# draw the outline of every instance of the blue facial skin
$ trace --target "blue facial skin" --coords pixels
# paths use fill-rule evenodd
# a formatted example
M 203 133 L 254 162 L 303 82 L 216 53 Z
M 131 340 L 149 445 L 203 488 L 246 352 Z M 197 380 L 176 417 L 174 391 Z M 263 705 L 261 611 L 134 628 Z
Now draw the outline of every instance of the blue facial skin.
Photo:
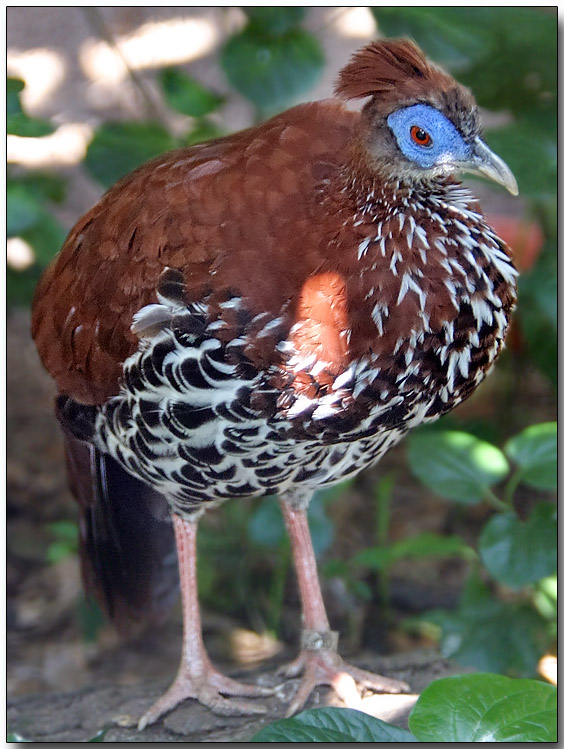
M 422 168 L 427 169 L 445 163 L 459 162 L 468 159 L 471 154 L 471 148 L 464 140 L 456 128 L 449 119 L 431 106 L 423 104 L 417 104 L 396 111 L 388 116 L 387 121 L 404 156 Z M 427 146 L 416 144 L 411 135 L 411 129 L 414 125 L 428 133 L 431 138 L 431 144 Z

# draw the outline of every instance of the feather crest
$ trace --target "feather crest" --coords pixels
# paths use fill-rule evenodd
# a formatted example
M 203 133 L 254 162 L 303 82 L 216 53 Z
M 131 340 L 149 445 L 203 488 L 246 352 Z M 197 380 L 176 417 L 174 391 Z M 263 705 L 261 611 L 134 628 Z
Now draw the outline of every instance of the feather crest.
M 409 39 L 382 39 L 368 45 L 358 51 L 341 71 L 335 85 L 335 95 L 346 100 L 375 96 L 386 98 L 392 94 L 396 100 L 401 96 L 411 97 L 451 87 L 456 84 L 451 77 L 430 65 L 419 47 Z

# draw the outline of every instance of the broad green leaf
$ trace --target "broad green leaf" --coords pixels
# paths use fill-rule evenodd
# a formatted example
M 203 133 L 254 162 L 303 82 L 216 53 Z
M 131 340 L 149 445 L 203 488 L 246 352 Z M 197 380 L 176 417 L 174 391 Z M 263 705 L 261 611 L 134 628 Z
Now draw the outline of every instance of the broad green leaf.
M 269 548 L 279 546 L 286 536 L 282 514 L 277 500 L 273 497 L 268 497 L 261 501 L 252 515 L 248 524 L 249 537 L 256 545 Z M 321 496 L 314 495 L 308 509 L 308 521 L 313 545 L 316 555 L 320 555 L 331 545 L 333 538 L 333 523 L 327 515 Z
M 492 445 L 464 432 L 452 431 L 424 431 L 410 437 L 407 453 L 409 465 L 413 473 L 426 485 L 444 497 L 465 504 L 474 504 L 482 498 L 487 488 L 505 478 L 509 470 L 509 466 L 502 452 Z
M 266 742 L 273 743 L 283 743 L 310 742 L 315 743 L 336 742 L 351 743 L 380 742 L 401 743 L 418 741 L 411 733 L 359 711 L 346 708 L 325 707 L 306 711 L 292 718 L 277 721 L 267 726 L 250 740 L 254 743 Z
M 35 196 L 39 201 L 48 200 L 57 203 L 62 202 L 66 194 L 67 183 L 64 178 L 56 174 L 36 172 L 14 177 L 8 177 L 8 186 L 13 185 L 20 185 Z
M 6 84 L 6 116 L 8 118 L 22 111 L 19 94 L 25 86 L 25 84 L 23 80 L 16 78 L 12 78 L 8 77 Z
M 7 118 L 7 134 L 17 135 L 21 137 L 42 137 L 50 134 L 54 132 L 55 128 L 51 123 L 45 120 L 37 118 L 32 118 L 23 112 L 16 112 Z
M 543 502 L 536 505 L 526 521 L 521 521 L 514 512 L 506 512 L 495 515 L 488 521 L 481 533 L 479 541 L 479 550 L 483 563 L 494 578 L 508 587 L 518 589 L 526 585 L 537 581 L 551 574 L 556 570 L 557 560 L 557 529 L 556 506 L 550 503 Z
M 459 606 L 455 611 L 437 610 L 425 614 L 422 618 L 440 627 L 442 631 L 440 645 L 441 652 L 445 657 L 452 658 L 462 665 L 469 666 L 482 671 L 494 671 L 514 676 L 534 676 L 539 658 L 543 655 L 549 644 L 549 633 L 545 621 L 535 609 L 527 603 L 502 601 L 492 596 L 484 585 L 471 580 L 463 595 Z
M 279 35 L 284 33 L 301 22 L 305 15 L 305 8 L 294 6 L 271 6 L 261 7 L 245 6 L 243 9 L 253 27 L 266 33 L 275 35 Z
M 400 540 L 390 545 L 365 549 L 355 555 L 351 560 L 354 564 L 376 570 L 381 570 L 402 559 L 413 558 L 434 557 L 439 558 L 458 557 L 467 558 L 475 556 L 473 550 L 463 542 L 459 536 L 444 536 L 430 532 L 424 532 L 410 538 Z
M 229 40 L 222 51 L 221 64 L 231 85 L 254 104 L 262 114 L 272 113 L 291 104 L 308 91 L 318 80 L 322 71 L 324 60 L 322 49 L 316 37 L 303 30 L 294 28 L 279 36 L 265 36 L 248 28 Z
M 556 489 L 557 485 L 557 422 L 547 422 L 528 427 L 522 432 L 509 440 L 505 446 L 505 453 L 519 466 L 521 479 L 526 483 L 540 489 Z
M 161 126 L 155 123 L 145 122 L 106 122 L 98 128 L 87 150 L 85 164 L 90 174 L 104 186 L 109 187 L 126 174 L 150 159 L 175 147 L 175 143 L 171 135 Z
M 517 122 L 498 129 L 488 131 L 486 140 L 491 149 L 507 162 L 515 175 L 521 193 L 529 197 L 547 196 L 555 193 L 557 181 L 557 145 L 555 139 L 546 135 L 541 129 L 527 123 Z
M 74 546 L 64 541 L 57 541 L 49 545 L 46 556 L 47 561 L 53 564 L 55 564 L 75 554 L 77 550 Z
M 486 55 L 492 47 L 494 40 L 491 30 L 484 24 L 475 8 L 465 7 L 456 8 L 444 6 L 440 7 L 374 7 L 372 11 L 382 32 L 389 37 L 412 37 L 433 60 L 452 66 L 468 66 L 470 62 Z
M 6 739 L 7 743 L 14 743 L 33 742 L 33 739 L 28 739 L 20 735 L 21 734 L 11 732 L 7 734 L 7 738 Z
M 202 117 L 216 110 L 224 101 L 223 97 L 209 90 L 196 80 L 180 70 L 173 68 L 166 68 L 160 73 L 159 78 L 167 104 L 180 113 L 194 117 Z
M 8 77 L 6 91 L 6 115 L 7 133 L 24 137 L 41 137 L 52 133 L 55 129 L 52 124 L 42 119 L 29 117 L 22 109 L 20 98 L 20 93 L 26 85 L 22 79 Z
M 19 236 L 24 231 L 40 221 L 43 215 L 43 210 L 41 205 L 33 193 L 23 185 L 18 183 L 13 183 L 7 185 L 6 200 L 6 214 L 7 224 L 6 229 L 8 237 Z
M 29 307 L 41 273 L 40 267 L 36 264 L 24 271 L 17 271 L 9 266 L 6 269 L 6 293 L 8 306 L 13 307 L 20 306 Z
M 558 614 L 557 605 L 558 584 L 557 575 L 555 574 L 545 578 L 536 584 L 533 599 L 536 607 L 540 614 L 546 619 L 552 622 L 556 622 Z
M 60 249 L 67 234 L 66 230 L 52 214 L 47 209 L 42 206 L 40 219 L 32 226 L 21 233 L 21 237 L 27 241 L 33 248 L 39 265 L 45 267 Z
M 284 523 L 278 502 L 275 497 L 268 497 L 259 503 L 256 509 L 253 513 L 248 524 L 247 529 L 250 540 L 258 546 L 265 547 L 277 547 L 281 542 L 285 535 Z
M 312 539 L 312 543 L 316 556 L 320 556 L 331 546 L 334 536 L 334 530 L 333 523 L 326 512 L 324 500 L 320 493 L 316 493 L 313 497 L 308 508 L 308 522 Z
M 557 689 L 552 685 L 528 679 L 512 679 L 495 674 L 480 673 L 454 676 L 434 681 L 421 694 L 410 715 L 409 726 L 414 735 L 422 742 L 557 742 Z

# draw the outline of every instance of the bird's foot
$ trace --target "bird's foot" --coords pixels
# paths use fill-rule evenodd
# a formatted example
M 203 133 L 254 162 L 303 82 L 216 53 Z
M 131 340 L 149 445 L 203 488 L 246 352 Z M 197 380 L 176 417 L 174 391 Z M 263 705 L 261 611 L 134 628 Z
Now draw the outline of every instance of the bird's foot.
M 226 676 L 218 671 L 210 664 L 203 673 L 196 676 L 186 674 L 180 671 L 172 685 L 149 709 L 140 719 L 138 725 L 140 731 L 157 721 L 160 717 L 171 710 L 186 699 L 194 699 L 211 709 L 215 713 L 221 715 L 242 715 L 263 714 L 268 709 L 263 705 L 243 699 L 226 699 L 223 695 L 238 697 L 258 697 L 272 695 L 273 689 L 239 682 Z
M 302 639 L 302 651 L 296 660 L 279 670 L 278 674 L 288 677 L 294 677 L 303 672 L 302 678 L 297 691 L 290 704 L 286 716 L 289 717 L 302 710 L 311 693 L 317 686 L 324 685 L 332 686 L 339 697 L 347 707 L 359 709 L 361 705 L 361 697 L 358 688 L 384 693 L 398 693 L 410 691 L 409 685 L 401 681 L 374 674 L 346 663 L 336 652 L 337 633 L 306 630 Z

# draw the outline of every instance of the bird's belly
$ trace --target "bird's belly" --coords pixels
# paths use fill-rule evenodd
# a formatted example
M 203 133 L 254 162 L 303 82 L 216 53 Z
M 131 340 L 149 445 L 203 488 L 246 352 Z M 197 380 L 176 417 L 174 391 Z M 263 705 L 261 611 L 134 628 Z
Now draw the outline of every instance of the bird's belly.
M 383 428 L 361 439 L 325 444 L 313 439 L 301 439 L 289 436 L 291 425 L 280 422 L 276 425 L 264 418 L 235 422 L 220 416 L 209 422 L 205 431 L 200 427 L 183 427 L 181 436 L 178 429 L 171 429 L 162 422 L 158 428 L 149 430 L 139 419 L 139 411 L 135 406 L 130 410 L 126 399 L 116 398 L 107 409 L 102 430 L 104 446 L 125 468 L 163 493 L 176 512 L 190 512 L 206 503 L 241 497 L 254 497 L 280 493 L 299 487 L 315 489 L 334 484 L 354 475 L 380 459 L 406 432 L 402 428 Z M 126 410 L 137 425 L 123 430 L 113 428 L 117 420 L 124 419 Z M 171 410 L 181 411 L 178 405 Z
M 218 342 L 209 338 L 196 345 L 180 346 L 173 331 L 167 330 L 148 345 L 143 347 L 125 363 L 123 384 L 120 394 L 109 401 L 99 412 L 95 429 L 98 446 L 108 452 L 130 472 L 163 493 L 177 512 L 190 511 L 206 502 L 279 493 L 298 486 L 316 488 L 336 483 L 357 473 L 380 458 L 405 432 L 405 408 L 397 418 L 390 418 L 394 408 L 378 406 L 353 413 L 344 408 L 333 417 L 307 423 L 297 414 L 291 416 L 276 406 L 281 393 L 269 389 L 265 373 L 250 368 L 244 371 L 228 362 Z M 253 398 L 258 392 L 270 408 L 259 411 Z

